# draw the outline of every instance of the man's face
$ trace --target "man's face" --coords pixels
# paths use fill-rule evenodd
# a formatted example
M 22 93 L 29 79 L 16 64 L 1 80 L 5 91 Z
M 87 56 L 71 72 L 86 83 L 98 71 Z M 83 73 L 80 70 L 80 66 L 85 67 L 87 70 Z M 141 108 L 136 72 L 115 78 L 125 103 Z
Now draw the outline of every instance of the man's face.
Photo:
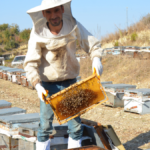
M 64 7 L 63 6 L 59 6 L 57 7 L 56 7 L 42 11 L 43 15 L 52 26 L 59 26 L 62 20 L 62 18 L 64 11 Z

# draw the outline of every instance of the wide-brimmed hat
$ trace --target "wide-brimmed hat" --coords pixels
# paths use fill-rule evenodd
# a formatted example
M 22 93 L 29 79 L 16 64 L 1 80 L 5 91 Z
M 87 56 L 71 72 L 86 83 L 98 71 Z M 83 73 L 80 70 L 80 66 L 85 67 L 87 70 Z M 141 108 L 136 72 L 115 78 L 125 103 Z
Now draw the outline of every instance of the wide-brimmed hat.
M 61 5 L 65 5 L 63 4 L 73 1 L 71 0 L 43 0 L 40 6 L 35 7 L 27 11 L 27 13 L 32 13 L 44 10 L 56 7 Z

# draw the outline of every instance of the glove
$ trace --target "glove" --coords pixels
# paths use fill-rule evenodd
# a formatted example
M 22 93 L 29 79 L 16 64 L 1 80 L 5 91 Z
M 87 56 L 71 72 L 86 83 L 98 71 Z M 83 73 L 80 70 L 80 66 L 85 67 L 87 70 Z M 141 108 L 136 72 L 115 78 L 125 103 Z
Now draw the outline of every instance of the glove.
M 92 69 L 94 73 L 94 67 L 96 70 L 97 75 L 101 76 L 100 75 L 102 74 L 103 70 L 103 68 L 100 58 L 96 57 L 94 57 L 93 60 L 92 65 Z
M 38 96 L 40 99 L 40 100 L 44 102 L 44 100 L 42 94 L 44 94 L 47 98 L 47 94 L 48 95 L 46 91 L 43 87 L 43 85 L 42 87 L 40 83 L 37 83 L 35 86 L 36 91 L 37 89 Z

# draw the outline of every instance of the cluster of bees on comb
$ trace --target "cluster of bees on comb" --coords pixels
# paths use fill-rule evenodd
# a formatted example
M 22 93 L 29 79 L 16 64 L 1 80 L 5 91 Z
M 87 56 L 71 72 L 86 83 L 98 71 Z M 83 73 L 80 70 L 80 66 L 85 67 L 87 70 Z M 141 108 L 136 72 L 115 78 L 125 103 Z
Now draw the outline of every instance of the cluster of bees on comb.
M 61 114 L 61 115 L 66 117 L 74 114 L 78 112 L 84 108 L 88 107 L 93 100 L 94 99 L 95 99 L 97 95 L 96 94 L 96 93 L 91 90 L 87 89 L 76 89 L 78 90 L 74 93 L 66 92 L 63 96 L 63 100 L 58 103 L 57 105 L 57 109 Z

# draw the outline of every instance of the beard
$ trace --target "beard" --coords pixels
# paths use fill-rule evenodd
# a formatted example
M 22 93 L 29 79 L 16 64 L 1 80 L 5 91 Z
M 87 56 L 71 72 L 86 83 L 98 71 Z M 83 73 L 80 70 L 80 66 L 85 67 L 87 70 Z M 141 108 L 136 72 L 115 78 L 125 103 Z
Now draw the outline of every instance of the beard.
M 61 24 L 62 20 L 58 17 L 54 19 L 50 19 L 49 22 L 52 26 L 59 26 Z

